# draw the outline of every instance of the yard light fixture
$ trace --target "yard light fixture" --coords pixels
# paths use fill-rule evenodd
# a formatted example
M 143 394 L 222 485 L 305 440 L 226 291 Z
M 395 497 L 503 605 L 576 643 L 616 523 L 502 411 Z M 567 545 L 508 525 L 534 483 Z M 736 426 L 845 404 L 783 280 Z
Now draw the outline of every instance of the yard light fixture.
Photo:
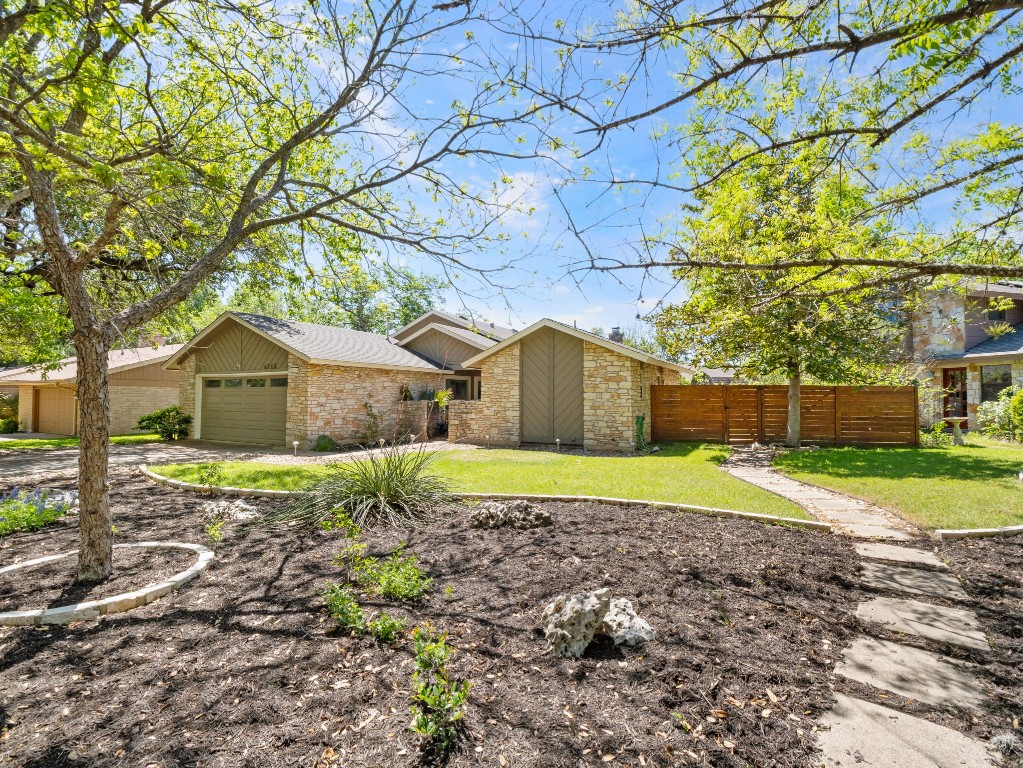
M 384 447 L 386 441 L 383 437 L 378 439 L 378 444 L 381 449 Z
M 294 455 L 297 457 L 297 452 L 299 444 L 299 440 L 296 440 L 292 443 L 294 451 Z
M 561 447 L 560 444 L 560 439 L 558 438 L 555 439 L 557 450 L 560 454 Z
M 488 449 L 490 448 L 490 435 L 486 435 L 485 437 L 487 450 Z

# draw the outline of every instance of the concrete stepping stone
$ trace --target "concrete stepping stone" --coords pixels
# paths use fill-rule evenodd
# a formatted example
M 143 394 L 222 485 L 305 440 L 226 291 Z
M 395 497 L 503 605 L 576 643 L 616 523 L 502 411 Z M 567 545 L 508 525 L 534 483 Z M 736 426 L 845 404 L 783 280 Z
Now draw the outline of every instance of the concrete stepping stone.
M 938 641 L 987 651 L 990 647 L 973 611 L 924 603 L 916 600 L 879 597 L 858 606 L 856 616 L 861 619 L 882 623 L 894 630 Z
M 861 577 L 864 583 L 870 587 L 900 591 L 906 593 L 953 600 L 964 600 L 968 597 L 958 580 L 950 574 L 886 563 L 865 562 L 861 563 Z
M 886 527 L 888 522 L 883 516 L 874 513 L 863 511 L 834 511 L 828 510 L 825 514 L 831 519 L 841 523 L 852 524 L 859 524 L 872 525 Z
M 912 563 L 936 566 L 942 568 L 947 566 L 934 553 L 911 548 L 874 542 L 865 542 L 856 544 L 855 549 L 859 556 L 904 563 Z
M 920 649 L 862 636 L 843 652 L 844 660 L 836 666 L 835 673 L 850 679 L 896 693 L 909 699 L 934 705 L 953 704 L 962 707 L 979 708 L 985 696 L 984 690 L 972 672 L 971 665 L 954 661 Z
M 821 724 L 831 729 L 817 734 L 817 742 L 823 753 L 825 765 L 831 768 L 979 768 L 996 764 L 990 757 L 984 744 L 953 730 L 916 717 L 840 694 L 835 694 L 836 706 L 821 718 Z
M 850 535 L 861 538 L 877 538 L 897 540 L 910 540 L 914 537 L 903 531 L 886 525 L 854 524 L 848 524 L 842 526 Z

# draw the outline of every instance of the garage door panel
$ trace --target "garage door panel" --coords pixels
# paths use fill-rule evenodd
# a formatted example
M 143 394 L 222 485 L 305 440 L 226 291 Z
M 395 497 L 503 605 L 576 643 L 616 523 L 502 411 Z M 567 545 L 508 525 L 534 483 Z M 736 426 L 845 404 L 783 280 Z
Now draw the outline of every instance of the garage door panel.
M 553 392 L 554 435 L 563 443 L 578 444 L 583 443 L 583 340 L 563 334 L 556 334 L 554 347 Z
M 76 404 L 74 394 L 71 390 L 56 388 L 38 388 L 35 393 L 38 399 L 37 424 L 37 431 L 45 433 L 61 435 L 70 435 L 74 434 Z
M 583 341 L 575 337 L 547 328 L 537 331 L 520 342 L 521 418 L 522 438 L 524 442 L 552 442 L 556 439 L 565 444 L 581 444 L 583 440 Z
M 204 379 L 202 390 L 201 438 L 211 441 L 266 445 L 284 445 L 285 439 L 287 388 L 282 386 L 270 386 L 270 378 L 250 377 L 226 377 L 214 379 Z M 264 382 L 259 386 L 252 386 L 251 379 Z M 228 382 L 240 382 L 242 386 L 227 386 Z M 278 375 L 273 380 L 284 378 Z

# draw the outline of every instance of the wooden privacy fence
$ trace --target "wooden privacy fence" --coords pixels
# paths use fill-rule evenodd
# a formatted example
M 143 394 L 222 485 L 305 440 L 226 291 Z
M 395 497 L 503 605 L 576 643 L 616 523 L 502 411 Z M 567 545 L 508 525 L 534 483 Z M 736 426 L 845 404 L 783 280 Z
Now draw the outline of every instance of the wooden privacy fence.
M 787 436 L 787 386 L 705 385 L 652 385 L 651 390 L 651 430 L 653 441 L 694 440 L 740 444 L 783 442 Z M 917 446 L 919 431 L 916 386 L 897 387 L 803 386 L 801 390 L 801 438 L 803 442 L 836 445 L 873 446 Z

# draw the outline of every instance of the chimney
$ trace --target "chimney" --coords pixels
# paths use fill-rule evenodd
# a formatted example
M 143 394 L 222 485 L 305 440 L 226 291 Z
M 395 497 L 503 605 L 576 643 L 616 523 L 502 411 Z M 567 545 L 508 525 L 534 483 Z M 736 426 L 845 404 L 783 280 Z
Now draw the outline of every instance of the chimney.
M 164 335 L 160 334 L 154 334 L 152 337 L 152 345 L 157 348 L 166 345 L 167 339 Z
M 609 340 L 618 343 L 622 343 L 624 340 L 624 336 L 620 328 L 616 326 L 611 329 L 611 333 L 609 335 Z

